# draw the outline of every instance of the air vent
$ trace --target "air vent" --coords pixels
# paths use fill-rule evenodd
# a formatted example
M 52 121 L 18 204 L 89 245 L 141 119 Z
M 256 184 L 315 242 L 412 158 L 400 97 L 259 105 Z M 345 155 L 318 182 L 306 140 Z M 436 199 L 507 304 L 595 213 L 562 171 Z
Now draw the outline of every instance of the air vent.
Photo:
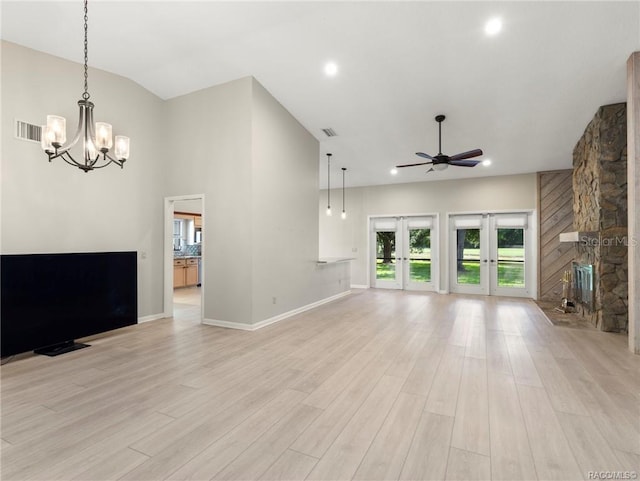
M 331 128 L 323 128 L 322 130 L 325 134 L 328 137 L 332 137 L 337 136 L 337 133 Z
M 41 126 L 28 123 L 20 120 L 15 120 L 15 137 L 22 140 L 30 141 L 39 143 L 41 139 Z

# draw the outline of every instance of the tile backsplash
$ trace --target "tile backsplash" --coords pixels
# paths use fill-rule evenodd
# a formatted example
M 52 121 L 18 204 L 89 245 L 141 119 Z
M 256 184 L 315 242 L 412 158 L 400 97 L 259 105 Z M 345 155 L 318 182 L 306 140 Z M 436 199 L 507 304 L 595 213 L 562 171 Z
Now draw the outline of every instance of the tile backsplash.
M 201 245 L 199 244 L 194 244 L 192 245 L 187 245 L 182 248 L 177 254 L 181 256 L 200 256 L 201 254 Z

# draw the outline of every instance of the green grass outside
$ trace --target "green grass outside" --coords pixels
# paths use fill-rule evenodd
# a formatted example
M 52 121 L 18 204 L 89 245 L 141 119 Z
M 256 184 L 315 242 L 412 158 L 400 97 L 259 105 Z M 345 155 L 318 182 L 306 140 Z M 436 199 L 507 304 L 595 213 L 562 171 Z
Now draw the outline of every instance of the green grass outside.
M 498 266 L 498 287 L 524 287 L 524 263 L 515 263 L 501 262 Z M 464 271 L 458 271 L 458 284 L 476 285 L 480 283 L 480 267 L 478 262 L 463 262 Z
M 410 280 L 413 282 L 430 282 L 431 278 L 431 260 L 410 260 Z M 376 277 L 377 279 L 388 280 L 395 280 L 395 263 L 383 263 L 381 259 L 377 259 Z
M 498 285 L 501 287 L 524 287 L 524 265 L 521 263 L 513 263 L 501 262 L 498 267 Z M 431 261 L 410 261 L 410 277 L 412 282 L 429 282 L 431 279 Z M 480 284 L 480 278 L 479 263 L 475 262 L 463 262 L 464 271 L 458 272 L 458 284 L 475 285 Z M 385 264 L 378 258 L 376 269 L 376 278 L 382 280 L 395 280 L 395 263 L 391 263 Z

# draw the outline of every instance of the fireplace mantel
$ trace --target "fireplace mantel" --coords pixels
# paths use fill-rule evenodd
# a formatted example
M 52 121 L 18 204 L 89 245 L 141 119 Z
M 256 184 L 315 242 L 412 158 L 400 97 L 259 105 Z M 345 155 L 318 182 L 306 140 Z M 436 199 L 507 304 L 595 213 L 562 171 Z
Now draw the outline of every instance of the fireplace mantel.
M 590 239 L 598 238 L 599 234 L 598 232 L 588 231 L 576 231 L 572 232 L 559 233 L 559 242 L 579 242 Z

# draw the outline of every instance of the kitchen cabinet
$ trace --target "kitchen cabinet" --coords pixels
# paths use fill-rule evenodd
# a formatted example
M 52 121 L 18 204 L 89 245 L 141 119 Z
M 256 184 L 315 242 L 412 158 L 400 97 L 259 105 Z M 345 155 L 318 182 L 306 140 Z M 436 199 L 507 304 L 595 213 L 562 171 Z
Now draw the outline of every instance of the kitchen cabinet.
M 174 288 L 185 287 L 186 285 L 185 266 L 186 268 L 186 259 L 174 259 L 174 267 L 173 286 Z
M 185 270 L 185 286 L 193 286 L 197 285 L 198 281 L 198 262 L 196 258 L 187 259 L 187 264 Z
M 197 228 L 201 228 L 202 226 L 202 219 L 201 215 L 195 215 L 194 218 L 194 227 Z
M 173 288 L 197 286 L 198 281 L 198 258 L 187 258 L 185 259 L 174 259 L 174 271 Z

